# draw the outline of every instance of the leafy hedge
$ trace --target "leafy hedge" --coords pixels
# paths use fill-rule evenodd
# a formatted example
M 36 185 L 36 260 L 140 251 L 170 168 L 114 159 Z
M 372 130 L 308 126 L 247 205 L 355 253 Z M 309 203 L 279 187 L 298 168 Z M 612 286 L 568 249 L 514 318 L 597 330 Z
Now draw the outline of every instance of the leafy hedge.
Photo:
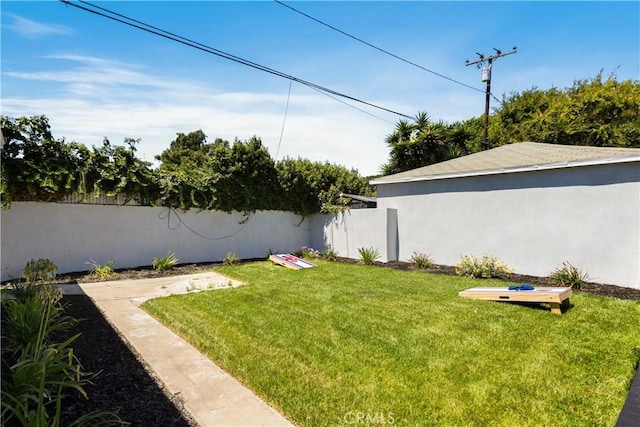
M 105 138 L 102 146 L 89 148 L 82 144 L 53 138 L 47 116 L 20 117 L 16 118 L 2 116 L 2 127 L 5 143 L 1 150 L 2 176 L 0 191 L 3 209 L 8 209 L 13 201 L 34 201 L 55 202 L 71 195 L 123 195 L 144 205 L 162 205 L 186 210 L 192 208 L 212 210 L 250 212 L 257 210 L 285 210 L 307 216 L 331 207 L 340 193 L 374 195 L 374 191 L 357 171 L 333 164 L 288 158 L 277 162 L 273 160 L 259 138 L 254 136 L 247 141 L 234 140 L 233 144 L 220 138 L 209 144 L 203 132 L 199 130 L 188 134 L 179 133 L 168 149 L 158 156 L 161 165 L 154 169 L 151 163 L 136 158 L 136 144 L 140 141 L 127 138 L 124 146 L 113 145 Z

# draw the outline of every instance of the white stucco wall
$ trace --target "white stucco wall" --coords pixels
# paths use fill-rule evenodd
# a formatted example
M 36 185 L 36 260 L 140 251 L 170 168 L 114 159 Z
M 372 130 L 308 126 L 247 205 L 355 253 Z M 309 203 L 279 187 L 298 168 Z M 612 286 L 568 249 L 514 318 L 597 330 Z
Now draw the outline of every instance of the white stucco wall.
M 20 275 L 25 263 L 32 258 L 50 258 L 59 268 L 59 272 L 85 271 L 90 268 L 86 263 L 91 259 L 101 264 L 115 259 L 115 268 L 121 268 L 151 265 L 153 257 L 165 256 L 169 251 L 176 253 L 180 263 L 219 261 L 230 251 L 234 252 L 241 258 L 266 257 L 269 249 L 288 253 L 308 244 L 310 237 L 309 220 L 302 222 L 300 217 L 291 213 L 270 211 L 255 212 L 245 224 L 240 223 L 245 219 L 241 213 L 228 214 L 220 212 L 201 211 L 177 212 L 157 207 L 83 205 L 25 202 L 14 203 L 9 211 L 1 211 L 1 255 L 0 262 L 3 281 Z
M 640 288 L 640 168 L 638 162 L 620 164 L 577 167 L 562 169 L 384 185 L 378 185 L 378 208 L 397 208 L 399 259 L 408 260 L 414 250 L 429 254 L 437 264 L 455 265 L 463 254 L 481 255 L 486 253 L 497 256 L 521 274 L 545 276 L 564 261 L 568 261 L 589 274 L 591 281 Z
M 364 247 L 370 247 L 378 250 L 380 254 L 379 261 L 387 262 L 397 260 L 397 222 L 395 209 L 354 209 L 333 215 L 315 215 L 312 220 L 311 233 L 311 239 L 313 247 L 322 251 L 330 247 L 336 251 L 339 256 L 356 259 L 360 257 L 358 249 Z

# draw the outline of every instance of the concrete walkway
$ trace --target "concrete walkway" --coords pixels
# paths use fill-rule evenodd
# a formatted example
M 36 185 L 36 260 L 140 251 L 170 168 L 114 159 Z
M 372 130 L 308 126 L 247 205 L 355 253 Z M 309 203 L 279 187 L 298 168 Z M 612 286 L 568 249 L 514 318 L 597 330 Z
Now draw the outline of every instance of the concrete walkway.
M 191 275 L 124 281 L 114 281 L 75 285 L 61 285 L 65 294 L 84 293 L 90 297 L 108 320 L 138 353 L 152 370 L 154 375 L 162 381 L 167 391 L 183 402 L 183 407 L 201 427 L 228 426 L 293 426 L 290 422 L 193 347 L 138 307 L 149 298 L 240 285 L 215 272 L 206 272 Z

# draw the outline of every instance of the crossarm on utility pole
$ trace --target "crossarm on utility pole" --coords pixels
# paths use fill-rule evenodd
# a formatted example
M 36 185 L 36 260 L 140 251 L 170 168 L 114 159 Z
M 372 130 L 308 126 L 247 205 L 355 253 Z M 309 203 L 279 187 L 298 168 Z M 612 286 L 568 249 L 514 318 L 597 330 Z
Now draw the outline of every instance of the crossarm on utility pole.
M 491 72 L 493 60 L 505 56 L 516 53 L 518 48 L 514 47 L 510 52 L 503 52 L 500 50 L 494 48 L 497 54 L 486 57 L 482 54 L 478 53 L 479 59 L 471 62 L 467 59 L 466 66 L 477 64 L 479 68 L 481 67 L 484 62 L 487 62 L 486 77 L 484 72 L 483 74 L 483 81 L 486 81 L 486 85 L 485 102 L 483 135 L 481 145 L 481 150 L 486 150 L 489 148 L 488 143 L 488 135 L 489 113 L 491 90 Z

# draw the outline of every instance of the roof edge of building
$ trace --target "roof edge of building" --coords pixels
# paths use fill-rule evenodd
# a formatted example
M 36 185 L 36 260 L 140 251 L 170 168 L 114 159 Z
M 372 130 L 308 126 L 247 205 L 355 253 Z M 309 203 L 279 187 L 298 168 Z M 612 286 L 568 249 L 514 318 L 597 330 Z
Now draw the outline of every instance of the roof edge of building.
M 388 179 L 383 177 L 369 181 L 369 185 L 408 183 L 413 182 L 437 180 L 467 177 L 491 175 L 526 172 L 557 169 L 572 167 L 592 166 L 599 165 L 634 162 L 640 161 L 640 155 L 634 155 L 632 156 L 620 156 L 608 158 L 601 158 L 571 161 L 549 163 L 537 165 L 520 166 L 509 168 L 500 168 L 463 172 L 448 173 L 420 176 L 411 176 Z

